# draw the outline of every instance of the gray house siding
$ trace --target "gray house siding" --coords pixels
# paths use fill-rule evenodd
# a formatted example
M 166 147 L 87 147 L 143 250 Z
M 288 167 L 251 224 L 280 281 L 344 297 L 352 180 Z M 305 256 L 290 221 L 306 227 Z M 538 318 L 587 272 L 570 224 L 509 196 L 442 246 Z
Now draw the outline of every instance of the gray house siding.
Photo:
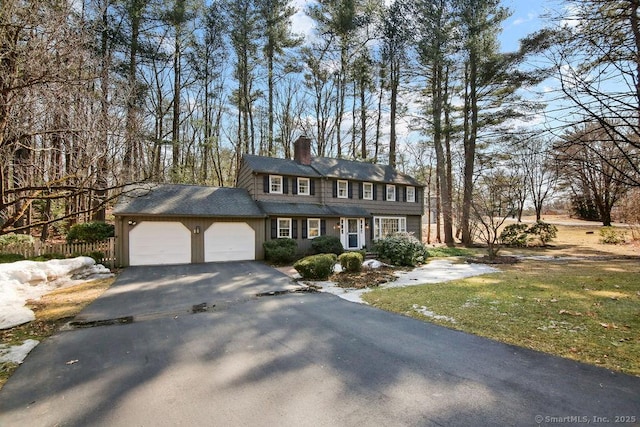
M 402 201 L 401 192 L 407 187 L 403 185 L 396 185 L 396 192 L 400 200 L 388 201 L 390 200 L 383 200 L 383 193 L 385 192 L 386 184 L 374 183 L 374 188 L 375 200 L 368 200 L 361 198 L 360 187 L 361 182 L 355 181 L 348 181 L 350 189 L 348 198 L 338 198 L 335 191 L 336 179 L 330 179 L 326 181 L 324 188 L 324 199 L 325 203 L 332 204 L 357 205 L 367 210 L 373 214 L 402 216 L 409 215 L 422 215 L 424 211 L 422 192 L 422 188 L 416 186 L 416 202 L 410 202 Z
M 315 178 L 308 178 L 310 181 L 310 195 L 305 195 L 297 194 L 297 180 L 304 177 L 291 176 L 272 174 L 276 176 L 282 176 L 283 182 L 282 194 L 269 192 L 269 174 L 257 174 L 255 177 L 254 191 L 252 195 L 256 200 L 263 200 L 287 202 L 310 203 L 322 203 L 321 196 L 321 179 Z
M 240 188 L 244 188 L 249 192 L 250 196 L 255 199 L 256 193 L 255 176 L 253 172 L 248 168 L 244 162 L 242 162 L 238 175 L 236 186 Z
M 265 240 L 273 240 L 272 221 L 278 218 L 291 218 L 295 225 L 295 231 L 292 230 L 295 237 L 293 237 L 297 244 L 297 253 L 301 256 L 307 255 L 311 253 L 313 238 L 309 238 L 307 233 L 305 236 L 304 230 L 308 218 L 316 218 L 318 217 L 288 216 L 280 215 L 282 216 L 274 216 L 266 220 L 265 233 Z M 336 226 L 339 222 L 340 218 L 336 217 L 335 218 L 326 217 L 320 218 L 324 225 L 321 231 L 321 235 L 325 235 L 334 236 L 340 239 L 340 230 Z

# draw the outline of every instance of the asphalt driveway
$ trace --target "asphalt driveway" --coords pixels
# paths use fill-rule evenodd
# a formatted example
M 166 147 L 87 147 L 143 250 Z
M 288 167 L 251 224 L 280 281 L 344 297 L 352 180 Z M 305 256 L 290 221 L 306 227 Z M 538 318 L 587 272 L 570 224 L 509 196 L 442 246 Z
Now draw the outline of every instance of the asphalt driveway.
M 38 346 L 0 392 L 0 426 L 125 426 L 342 425 L 506 425 L 605 424 L 635 424 L 640 421 L 640 379 L 495 342 L 346 301 L 328 294 L 284 294 L 257 298 L 254 294 L 290 288 L 291 282 L 282 274 L 256 262 L 155 268 L 126 270 L 110 290 L 83 313 L 86 319 L 132 314 L 133 323 L 71 330 L 57 334 Z M 207 311 L 192 313 L 190 306 L 207 301 Z

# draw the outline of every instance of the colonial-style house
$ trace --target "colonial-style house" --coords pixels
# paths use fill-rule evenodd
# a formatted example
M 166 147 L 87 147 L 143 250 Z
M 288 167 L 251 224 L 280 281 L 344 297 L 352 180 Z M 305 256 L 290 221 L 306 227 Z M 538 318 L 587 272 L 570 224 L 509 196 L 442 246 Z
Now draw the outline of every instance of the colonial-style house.
M 125 193 L 115 208 L 118 257 L 122 265 L 168 264 L 255 259 L 263 258 L 263 243 L 268 239 L 291 238 L 297 241 L 300 252 L 306 252 L 315 237 L 322 235 L 338 236 L 346 250 L 357 250 L 370 247 L 374 240 L 399 231 L 409 231 L 422 238 L 422 216 L 424 212 L 424 186 L 415 179 L 388 166 L 363 162 L 311 156 L 311 140 L 302 136 L 294 143 L 294 160 L 251 155 L 244 155 L 240 163 L 236 189 L 166 184 L 139 186 Z

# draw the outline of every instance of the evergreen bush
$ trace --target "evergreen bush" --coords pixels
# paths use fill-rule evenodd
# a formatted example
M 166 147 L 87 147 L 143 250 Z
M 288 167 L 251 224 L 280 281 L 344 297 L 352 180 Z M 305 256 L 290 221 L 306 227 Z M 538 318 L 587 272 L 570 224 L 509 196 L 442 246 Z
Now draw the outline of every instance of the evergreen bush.
M 528 228 L 527 224 L 519 223 L 509 225 L 504 228 L 500 235 L 500 240 L 504 245 L 516 247 L 523 247 L 527 246 L 529 239 Z
M 375 245 L 378 255 L 392 264 L 404 266 L 415 266 L 422 263 L 427 259 L 428 255 L 427 249 L 422 242 L 409 233 L 400 232 L 377 241 Z
M 114 225 L 102 222 L 88 222 L 73 225 L 67 235 L 67 243 L 91 243 L 103 241 L 115 235 L 115 229 Z
M 337 256 L 334 254 L 318 254 L 306 257 L 299 260 L 294 264 L 294 267 L 302 277 L 302 278 L 312 280 L 326 280 L 332 274 L 334 265 L 337 261 Z
M 313 239 L 311 244 L 312 250 L 314 254 L 323 254 L 332 253 L 336 255 L 341 255 L 344 251 L 343 246 L 339 238 L 335 236 L 323 235 L 317 237 Z
M 0 247 L 12 245 L 14 244 L 33 243 L 34 241 L 33 237 L 27 234 L 22 234 L 11 233 L 5 234 L 0 236 Z
M 267 241 L 262 244 L 265 251 L 265 260 L 278 264 L 288 264 L 295 260 L 297 251 L 297 243 L 295 240 L 288 238 L 280 238 Z
M 542 246 L 546 246 L 548 242 L 557 237 L 557 227 L 554 225 L 546 223 L 542 221 L 538 221 L 533 225 L 526 231 L 530 234 L 538 237 Z
M 618 230 L 614 227 L 610 226 L 606 226 L 601 228 L 599 232 L 600 236 L 600 242 L 604 244 L 621 244 L 626 242 L 626 232 L 623 230 Z
M 362 266 L 364 259 L 363 255 L 359 252 L 345 252 L 338 257 L 338 261 L 342 267 L 344 272 L 359 272 L 362 270 Z

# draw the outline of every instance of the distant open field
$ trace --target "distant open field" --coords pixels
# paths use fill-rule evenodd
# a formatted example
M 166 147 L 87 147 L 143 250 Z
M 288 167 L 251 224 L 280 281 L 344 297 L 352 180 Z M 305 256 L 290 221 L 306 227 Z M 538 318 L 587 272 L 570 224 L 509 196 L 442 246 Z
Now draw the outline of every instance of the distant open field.
M 588 257 L 599 256 L 640 256 L 640 241 L 631 242 L 631 232 L 628 226 L 623 224 L 614 224 L 616 230 L 626 231 L 627 243 L 616 245 L 600 243 L 600 230 L 603 224 L 596 222 L 592 222 L 571 218 L 566 215 L 543 216 L 543 221 L 554 224 L 558 229 L 557 237 L 545 248 L 538 247 L 524 248 L 502 248 L 499 255 L 510 255 L 515 254 L 549 256 L 584 256 Z M 535 223 L 535 217 L 523 217 L 523 223 Z M 432 225 L 431 236 L 431 244 L 435 244 L 435 227 Z M 427 234 L 425 229 L 423 235 L 425 242 Z M 505 223 L 510 224 L 514 222 L 510 220 Z

